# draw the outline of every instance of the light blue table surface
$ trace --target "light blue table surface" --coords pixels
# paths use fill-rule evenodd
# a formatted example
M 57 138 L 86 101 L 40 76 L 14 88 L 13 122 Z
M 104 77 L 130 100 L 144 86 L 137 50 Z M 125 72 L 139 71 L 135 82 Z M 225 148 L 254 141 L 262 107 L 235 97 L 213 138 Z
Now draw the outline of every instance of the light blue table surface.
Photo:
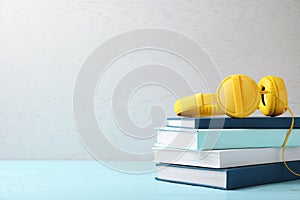
M 225 199 L 248 199 L 254 200 L 261 199 L 300 200 L 300 180 L 252 187 L 237 190 L 227 191 L 201 187 L 161 182 L 154 180 L 155 173 L 139 174 L 140 175 L 123 173 L 110 169 L 95 161 L 0 161 L 0 200 L 10 199 L 27 200 L 70 199 L 74 200 L 81 199 L 87 200 L 112 199 L 171 199 L 175 200 L 180 199 L 216 199 L 220 200 Z M 126 163 L 130 165 L 135 163 Z

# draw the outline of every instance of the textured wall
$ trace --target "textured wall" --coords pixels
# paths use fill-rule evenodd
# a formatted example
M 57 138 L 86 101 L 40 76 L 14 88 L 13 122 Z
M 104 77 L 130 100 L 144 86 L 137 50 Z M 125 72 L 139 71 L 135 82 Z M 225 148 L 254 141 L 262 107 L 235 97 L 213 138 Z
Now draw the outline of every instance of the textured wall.
M 300 84 L 300 11 L 300 1 L 280 0 L 255 1 L 239 0 L 222 1 L 174 0 L 149 1 L 131 0 L 43 0 L 0 0 L 0 159 L 86 159 L 90 158 L 89 154 L 84 150 L 76 133 L 72 105 L 72 98 L 75 81 L 82 64 L 90 53 L 99 45 L 112 36 L 120 32 L 143 27 L 158 27 L 174 30 L 189 36 L 204 46 L 218 67 L 222 77 L 235 73 L 245 73 L 257 80 L 264 75 L 271 74 L 280 76 L 285 79 L 288 88 L 290 104 L 296 114 L 300 114 L 299 94 Z M 129 56 L 123 60 L 122 65 L 139 63 L 147 60 L 178 65 L 181 61 L 161 53 L 150 51 Z M 135 104 L 136 117 L 135 121 L 143 126 L 149 122 L 149 116 L 143 112 L 143 104 Z M 165 96 L 164 91 L 157 88 L 151 89 L 158 91 L 158 98 L 168 103 L 173 101 L 174 97 Z M 170 108 L 166 114 L 170 115 Z M 126 140 L 121 140 L 126 145 Z

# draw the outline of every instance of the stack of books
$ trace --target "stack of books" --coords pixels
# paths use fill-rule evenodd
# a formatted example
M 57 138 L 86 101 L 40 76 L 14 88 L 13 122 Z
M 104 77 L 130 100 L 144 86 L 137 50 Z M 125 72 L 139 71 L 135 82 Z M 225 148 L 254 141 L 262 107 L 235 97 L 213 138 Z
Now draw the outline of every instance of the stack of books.
M 233 189 L 264 184 L 298 179 L 299 177 L 290 172 L 284 165 L 282 158 L 281 148 L 292 119 L 288 117 L 279 117 L 275 118 L 267 117 L 256 117 L 239 119 L 225 117 L 227 118 L 167 118 L 167 127 L 157 128 L 157 142 L 154 148 L 154 160 L 158 168 L 156 179 L 170 182 L 204 186 L 225 189 Z M 300 169 L 300 118 L 296 117 L 294 127 L 288 142 L 285 152 L 285 158 L 286 162 L 290 168 L 299 173 Z

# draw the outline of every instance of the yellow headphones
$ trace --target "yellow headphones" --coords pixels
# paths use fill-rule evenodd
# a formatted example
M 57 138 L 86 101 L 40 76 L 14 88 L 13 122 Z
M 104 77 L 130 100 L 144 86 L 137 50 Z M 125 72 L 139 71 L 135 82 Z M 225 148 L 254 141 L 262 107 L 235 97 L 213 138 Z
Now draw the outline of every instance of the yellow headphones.
M 180 116 L 195 117 L 209 116 L 226 114 L 231 117 L 240 118 L 244 118 L 252 114 L 258 107 L 262 113 L 267 116 L 276 116 L 285 112 L 288 108 L 288 101 L 287 92 L 284 81 L 280 78 L 275 76 L 266 76 L 261 79 L 258 84 L 251 78 L 248 76 L 240 74 L 236 74 L 227 77 L 222 81 L 218 87 L 217 92 L 213 94 L 206 94 L 200 93 L 177 100 L 174 105 L 175 113 Z
M 198 117 L 220 115 L 226 114 L 231 117 L 240 118 L 245 118 L 254 112 L 258 108 L 264 115 L 273 117 L 280 115 L 288 110 L 292 117 L 292 122 L 282 146 L 282 156 L 283 162 L 287 169 L 296 176 L 300 176 L 300 175 L 291 169 L 290 169 L 285 160 L 284 155 L 287 142 L 294 126 L 294 117 L 292 112 L 288 105 L 288 96 L 284 81 L 280 77 L 272 76 L 266 76 L 261 79 L 257 85 L 253 79 L 248 76 L 240 74 L 236 74 L 227 77 L 222 81 L 218 87 L 217 92 L 213 94 L 206 94 L 200 93 L 185 97 L 177 100 L 174 105 L 174 110 L 177 115 L 189 117 Z

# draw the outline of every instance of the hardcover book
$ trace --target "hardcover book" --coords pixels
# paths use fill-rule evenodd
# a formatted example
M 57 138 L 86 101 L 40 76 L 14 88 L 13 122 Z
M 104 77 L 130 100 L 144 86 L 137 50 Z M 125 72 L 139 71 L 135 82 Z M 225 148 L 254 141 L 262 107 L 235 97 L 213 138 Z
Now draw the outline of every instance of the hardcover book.
M 237 149 L 218 150 L 200 151 L 193 151 L 176 149 L 166 148 L 154 148 L 154 162 L 159 163 L 169 163 L 174 164 L 195 166 L 213 168 L 228 168 L 233 167 L 253 165 L 271 163 L 282 162 L 281 148 L 259 148 Z M 285 161 L 291 161 L 300 160 L 300 147 L 288 147 L 285 151 Z
M 195 129 L 165 127 L 157 129 L 157 141 L 156 146 L 175 148 L 190 150 L 200 150 L 223 149 L 255 148 L 270 147 L 281 147 L 285 138 L 288 129 L 219 129 Z M 294 129 L 291 134 L 287 146 L 300 146 L 300 129 Z
M 186 118 L 177 117 L 173 118 L 167 118 L 167 126 L 174 127 L 190 128 L 197 129 L 236 129 L 234 128 L 241 129 L 289 129 L 292 121 L 292 117 L 256 117 L 240 118 L 220 117 L 216 117 L 208 118 L 210 117 L 198 118 Z M 294 120 L 295 120 L 294 129 L 300 128 L 300 117 L 295 117 Z
M 224 169 L 217 169 L 188 166 L 169 164 L 157 164 L 158 170 L 156 179 L 164 181 L 194 185 L 204 186 L 223 189 L 227 190 L 241 188 L 245 187 L 278 182 L 299 179 L 299 177 L 293 174 L 287 170 L 283 163 L 273 163 L 269 164 L 239 167 Z M 300 161 L 292 161 L 287 164 L 293 169 L 299 172 Z

